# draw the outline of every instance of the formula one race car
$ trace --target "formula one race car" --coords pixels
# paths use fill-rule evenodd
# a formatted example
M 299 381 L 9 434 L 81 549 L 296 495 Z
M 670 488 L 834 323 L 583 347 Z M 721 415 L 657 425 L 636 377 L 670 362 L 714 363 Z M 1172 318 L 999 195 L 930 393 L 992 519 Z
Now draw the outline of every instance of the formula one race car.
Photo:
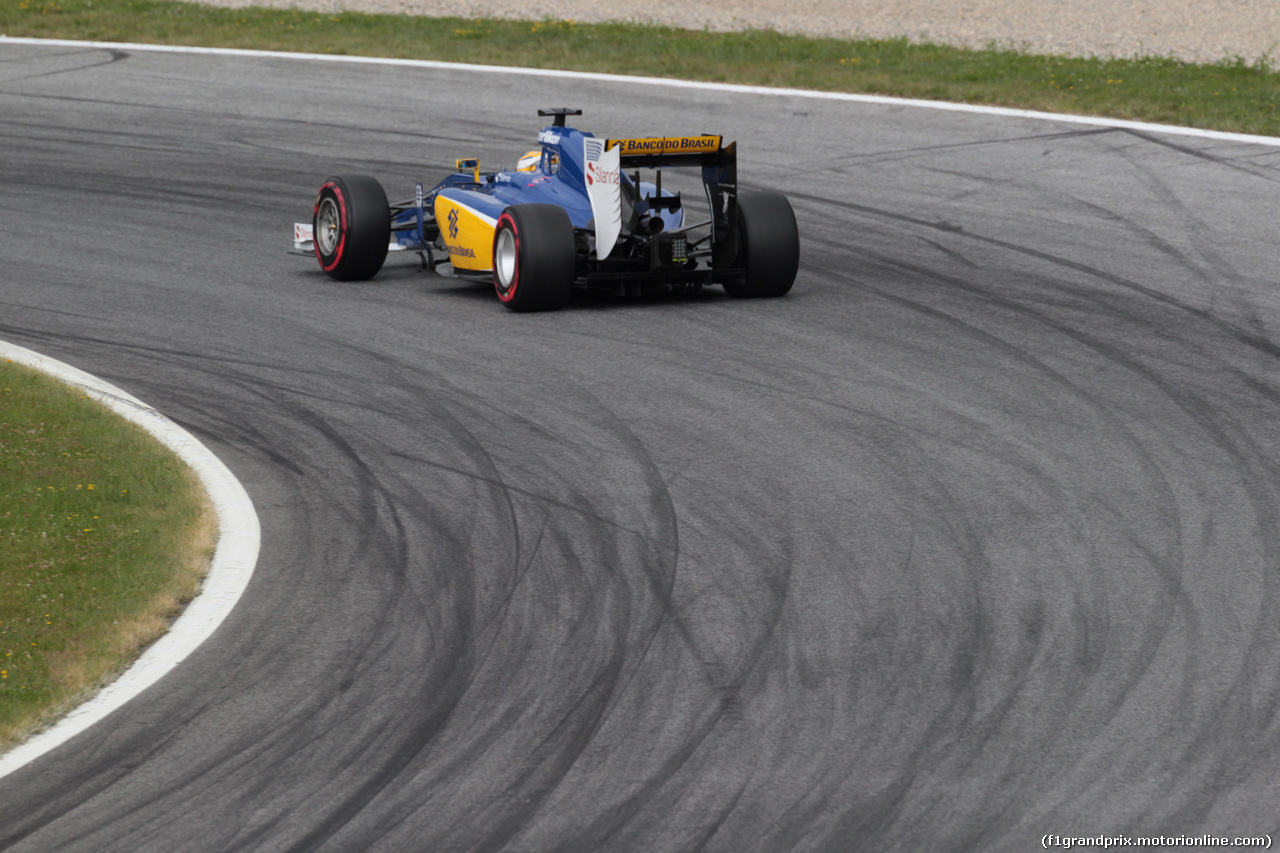
M 735 144 L 714 135 L 605 139 L 565 126 L 565 117 L 582 111 L 559 108 L 537 112 L 554 120 L 537 135 L 540 148 L 522 156 L 516 170 L 482 173 L 477 158 L 456 160 L 457 171 L 426 192 L 420 183 L 412 200 L 391 204 L 378 180 L 365 175 L 333 176 L 323 183 L 315 203 L 312 222 L 295 224 L 294 252 L 314 255 L 325 273 L 339 280 L 368 280 L 380 270 L 390 250 L 418 252 L 426 268 L 461 278 L 492 281 L 501 302 L 515 312 L 562 308 L 574 286 L 603 287 L 627 294 L 701 289 L 704 284 L 721 284 L 731 296 L 778 297 L 790 291 L 798 270 L 799 240 L 795 216 L 785 195 L 774 192 L 737 192 Z M 662 188 L 662 169 L 669 167 L 699 168 L 707 203 L 700 221 L 688 222 L 681 193 Z M 653 180 L 641 179 L 644 168 Z

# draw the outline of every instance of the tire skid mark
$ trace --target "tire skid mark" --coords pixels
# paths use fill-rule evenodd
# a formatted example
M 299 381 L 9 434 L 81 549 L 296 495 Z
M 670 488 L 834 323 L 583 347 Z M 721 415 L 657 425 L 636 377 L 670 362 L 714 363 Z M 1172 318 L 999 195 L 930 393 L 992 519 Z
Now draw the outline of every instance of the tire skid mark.
M 610 701 L 616 674 L 621 658 L 617 658 L 612 666 L 607 669 L 601 679 L 597 679 L 595 688 L 579 702 L 578 710 L 570 710 L 558 728 L 562 729 L 566 726 L 583 725 L 581 721 L 571 724 L 567 721 L 582 717 L 589 728 L 594 727 L 607 702 Z M 506 503 L 509 509 L 515 497 L 533 496 L 541 499 L 542 495 L 535 495 L 530 491 L 511 486 L 505 482 L 497 464 L 484 448 L 484 443 L 458 421 L 457 428 L 462 432 L 462 441 L 471 445 L 473 449 L 472 458 L 483 457 L 485 461 L 480 467 L 489 471 L 478 475 L 481 480 L 501 489 Z M 498 843 L 510 833 L 516 831 L 520 824 L 506 821 L 497 826 L 489 837 L 489 842 Z M 518 783 L 527 790 L 535 777 L 545 774 L 545 770 L 532 770 Z M 557 507 L 578 510 L 582 509 L 561 501 L 552 501 L 553 506 L 543 513 L 544 524 L 550 517 L 549 512 Z M 576 759 L 576 753 L 571 751 L 559 766 L 565 771 Z M 530 554 L 526 559 L 524 566 L 518 570 L 521 575 L 527 570 L 534 554 Z M 553 782 L 549 785 L 543 782 L 543 786 L 547 791 L 553 788 L 559 771 L 552 774 Z M 585 743 L 586 739 L 579 734 L 574 736 L 573 741 Z M 503 607 L 510 607 L 510 595 L 508 595 Z M 513 523 L 512 528 L 518 539 L 518 526 Z M 588 699 L 593 692 L 598 698 Z M 404 454 L 393 454 L 401 458 L 406 458 Z M 545 537 L 545 533 L 539 536 L 539 542 Z M 478 633 L 483 634 L 485 629 L 481 628 Z M 632 531 L 620 531 L 633 535 Z M 479 661 L 471 670 L 479 666 Z
M 707 687 L 722 694 L 719 710 L 706 718 L 703 725 L 683 739 L 680 751 L 670 758 L 628 799 L 611 811 L 610 820 L 588 827 L 579 838 L 582 845 L 596 848 L 612 843 L 627 821 L 648 805 L 655 792 L 663 787 L 714 730 L 725 714 L 731 714 L 742 684 L 759 662 L 777 619 L 768 617 L 752 650 L 748 652 L 739 674 L 733 674 L 702 650 L 686 615 L 674 595 L 680 556 L 677 511 L 665 478 L 642 441 L 623 419 L 612 414 L 597 399 L 607 433 L 623 442 L 629 459 L 640 463 L 651 496 L 649 511 L 651 517 L 667 519 L 667 531 L 650 547 L 651 559 L 642 561 L 650 594 L 659 606 L 657 619 L 648 630 L 648 638 L 634 654 L 626 672 L 614 673 L 615 683 L 586 738 L 592 737 L 608 722 L 611 710 L 630 687 L 640 669 L 648 665 L 654 642 L 667 625 L 671 627 L 696 660 L 703 680 Z M 784 589 L 774 596 L 779 605 L 786 598 Z
M 1204 281 L 1217 286 L 1214 295 L 1220 295 L 1238 310 L 1250 327 L 1249 336 L 1260 341 L 1268 341 L 1268 331 L 1257 310 L 1240 291 L 1239 284 L 1245 280 L 1226 255 L 1203 236 L 1211 231 L 1210 224 L 1190 210 L 1167 180 L 1147 165 L 1131 161 L 1132 166 L 1142 182 L 1167 210 L 1173 212 L 1182 221 L 1182 232 L 1188 235 L 1203 261 L 1202 265 L 1185 260 L 1184 265 Z
M 912 160 L 945 152 L 969 150 L 1045 141 L 1052 141 L 1109 135 L 1118 132 L 1116 128 L 1093 128 L 1082 130 L 1074 130 L 969 141 L 926 146 L 909 147 L 841 155 L 807 163 L 804 168 L 785 173 L 797 176 L 809 174 L 815 169 L 844 174 L 850 172 L 855 168 Z
M 1083 274 L 1092 278 L 1133 291 L 1154 302 L 1175 307 L 1199 319 L 1207 321 L 1230 333 L 1238 341 L 1272 356 L 1280 356 L 1280 344 L 1252 332 L 1247 332 L 1231 325 L 1207 309 L 1196 307 L 1155 288 L 1092 265 L 996 238 L 982 235 L 945 222 L 931 221 L 855 203 L 792 192 L 792 197 L 816 203 L 845 209 L 881 218 L 886 218 L 945 233 L 963 235 L 964 239 L 1003 249 L 1059 267 Z M 974 290 L 972 285 L 965 281 L 965 289 Z
M 4 81 L 6 84 L 20 82 L 66 74 L 71 74 L 100 68 L 130 59 L 131 55 L 128 51 L 113 48 L 104 50 L 108 54 L 108 58 L 73 67 L 21 76 Z M 90 55 L 98 58 L 104 51 L 96 49 L 88 51 L 72 51 L 56 55 L 59 56 L 79 56 Z
M 346 461 L 357 499 L 341 504 L 354 529 L 363 533 L 354 540 L 354 549 L 348 558 L 354 565 L 371 564 L 393 570 L 383 575 L 392 582 L 383 593 L 385 599 L 405 601 L 406 571 L 409 565 L 405 543 L 405 525 L 397 506 L 408 506 L 384 483 L 334 424 L 318 415 L 317 410 L 273 395 L 279 415 L 302 431 L 311 432 Z M 332 709 L 341 710 L 337 704 L 371 662 L 377 661 L 395 637 L 376 632 L 358 635 L 358 643 L 348 642 L 343 666 L 335 674 L 338 692 L 317 695 L 288 714 L 298 723 L 319 719 Z M 311 850 L 362 810 L 415 756 L 413 748 L 393 750 L 394 762 L 381 764 L 378 775 L 353 790 L 344 791 L 341 803 L 294 847 Z M 334 728 L 347 726 L 341 714 L 320 729 L 295 728 L 288 719 L 279 721 L 279 737 L 253 741 L 254 763 L 281 750 L 289 755 L 319 746 Z M 413 746 L 427 742 L 448 715 L 447 706 L 395 736 L 401 743 Z M 234 843 L 248 847 L 257 846 L 273 827 L 269 825 L 237 835 Z M 371 752 L 383 735 L 372 731 L 351 747 L 356 753 Z M 260 774 L 264 785 L 270 783 L 275 775 L 269 771 Z M 194 778 L 208 783 L 204 768 Z M 294 469 L 305 478 L 315 471 Z M 184 785 L 178 784 L 175 793 L 182 793 Z
M 1123 132 L 1147 143 L 1174 151 L 1184 155 L 1270 182 L 1280 182 L 1280 170 L 1270 165 L 1258 166 L 1248 163 L 1242 163 L 1237 159 L 1218 156 L 1205 150 L 1176 142 L 1165 136 L 1122 127 Z
M 1221 422 L 1221 416 L 1194 391 L 1164 379 L 1157 368 L 1146 365 L 1142 360 L 1127 356 L 1115 347 L 1059 324 L 1049 323 L 1054 331 L 1066 334 L 1099 352 L 1103 357 L 1139 374 L 1145 382 L 1159 389 L 1160 393 L 1186 414 L 1208 438 L 1213 445 L 1225 451 L 1237 464 L 1242 474 L 1257 471 L 1259 464 L 1274 471 L 1274 464 L 1269 464 L 1264 450 L 1259 445 L 1243 453 Z M 1179 601 L 1194 631 L 1196 615 L 1193 600 L 1182 587 L 1180 573 L 1188 569 L 1179 553 L 1156 553 L 1135 536 L 1133 546 L 1146 551 L 1149 564 L 1158 567 L 1170 567 L 1162 573 L 1173 601 Z M 1249 504 L 1264 511 L 1257 529 L 1265 529 L 1265 519 L 1276 517 L 1275 495 L 1257 494 L 1256 488 L 1251 490 Z M 1234 365 L 1220 363 L 1219 367 L 1227 370 L 1233 379 L 1246 388 L 1257 389 L 1259 382 L 1252 374 Z M 930 270 L 925 270 L 878 256 L 877 261 L 899 268 L 905 267 L 915 276 L 943 278 Z M 995 301 L 1002 307 L 1034 316 L 1025 306 L 1010 300 L 1002 300 L 997 297 Z M 887 298 L 908 299 L 868 285 L 863 280 L 848 279 L 860 287 L 871 287 Z M 1274 403 L 1276 392 L 1274 387 L 1263 387 L 1264 396 Z M 1265 561 L 1274 565 L 1274 545 L 1268 544 Z M 1133 436 L 1134 450 L 1142 452 L 1141 441 Z M 946 281 L 947 286 L 964 287 L 964 282 Z M 837 271 L 825 269 L 823 274 L 835 276 Z M 1170 484 L 1166 476 L 1162 476 L 1167 490 Z M 1231 700 L 1223 699 L 1224 707 Z M 1215 723 L 1205 723 L 1211 729 Z

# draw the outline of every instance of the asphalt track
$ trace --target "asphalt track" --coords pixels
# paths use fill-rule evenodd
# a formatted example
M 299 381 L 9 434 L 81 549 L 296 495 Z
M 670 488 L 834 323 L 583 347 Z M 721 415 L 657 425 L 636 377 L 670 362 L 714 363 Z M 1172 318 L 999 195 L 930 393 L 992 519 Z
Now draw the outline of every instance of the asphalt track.
M 212 448 L 250 491 L 263 528 L 259 564 L 244 598 L 209 641 L 154 687 L 91 730 L 0 781 L 0 848 L 13 851 L 466 850 L 662 851 L 1029 850 L 1046 835 L 1278 835 L 1280 775 L 1280 305 L 1274 236 L 1280 148 L 874 105 L 429 70 L 4 44 L 0 49 L 0 337 L 91 371 L 157 407 Z M 283 249 L 326 174 L 369 171 L 399 196 L 467 154 L 497 166 L 531 147 L 538 105 L 581 105 L 584 127 L 615 135 L 711 130 L 739 140 L 742 184 L 788 191 L 802 225 L 802 270 L 793 294 L 778 301 L 580 299 L 558 314 L 512 316 L 485 290 L 396 265 L 370 284 L 337 284 Z

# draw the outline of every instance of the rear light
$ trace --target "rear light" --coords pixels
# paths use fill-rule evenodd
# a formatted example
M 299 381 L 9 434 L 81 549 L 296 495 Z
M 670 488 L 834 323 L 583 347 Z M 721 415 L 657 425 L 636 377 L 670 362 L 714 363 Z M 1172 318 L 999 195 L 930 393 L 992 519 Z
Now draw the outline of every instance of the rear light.
M 677 265 L 684 264 L 688 259 L 688 243 L 684 234 L 677 234 L 669 235 L 663 234 L 658 239 L 659 260 L 665 265 Z

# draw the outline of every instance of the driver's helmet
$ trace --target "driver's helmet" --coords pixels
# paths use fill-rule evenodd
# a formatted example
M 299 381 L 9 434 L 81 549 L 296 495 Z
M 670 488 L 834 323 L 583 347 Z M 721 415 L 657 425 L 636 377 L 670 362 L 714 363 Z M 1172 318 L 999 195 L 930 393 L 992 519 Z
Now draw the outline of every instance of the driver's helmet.
M 517 171 L 531 172 L 536 170 L 541 160 L 541 150 L 535 150 L 526 153 L 520 157 L 517 166 Z

